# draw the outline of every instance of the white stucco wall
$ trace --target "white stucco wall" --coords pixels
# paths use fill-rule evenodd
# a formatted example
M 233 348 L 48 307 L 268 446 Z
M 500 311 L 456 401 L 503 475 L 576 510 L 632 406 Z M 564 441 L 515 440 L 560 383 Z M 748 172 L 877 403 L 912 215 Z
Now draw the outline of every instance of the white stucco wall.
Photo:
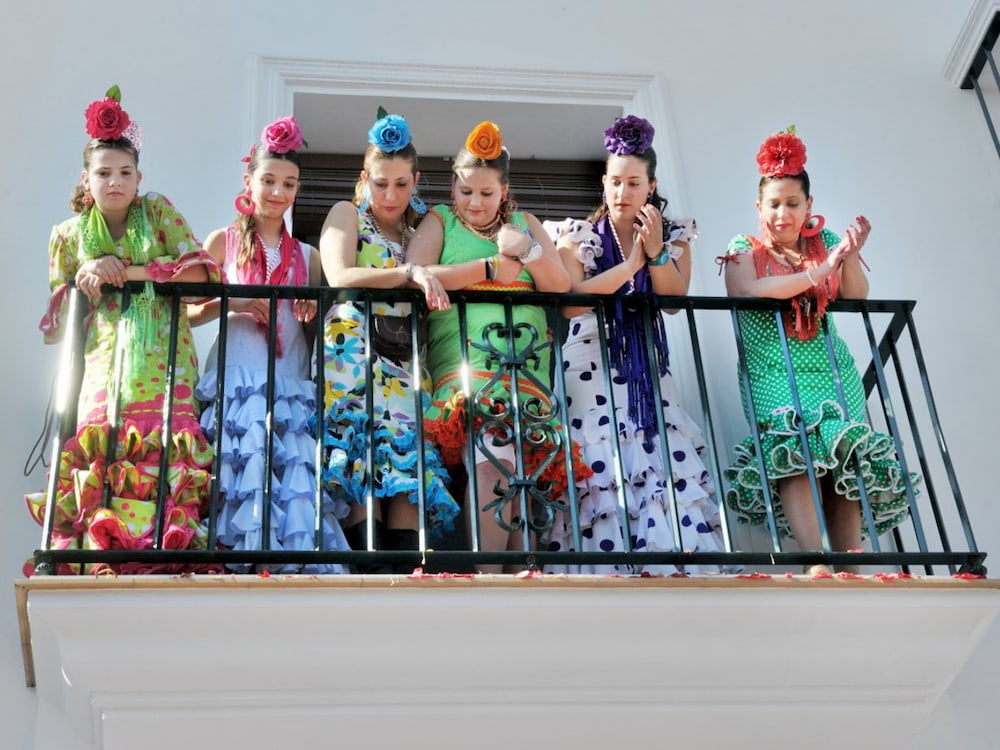
M 115 82 L 144 128 L 143 185 L 170 196 L 201 236 L 232 218 L 233 164 L 246 150 L 246 136 L 264 124 L 248 122 L 251 60 L 257 55 L 372 62 L 660 75 L 673 119 L 680 204 L 698 219 L 701 228 L 693 294 L 724 294 L 713 263 L 731 235 L 754 228 L 755 151 L 764 135 L 795 122 L 807 144 L 817 206 L 834 228 L 842 228 L 858 213 L 867 213 L 875 227 L 865 254 L 871 268 L 872 297 L 918 299 L 916 317 L 945 431 L 979 541 L 996 570 L 1000 556 L 1000 516 L 989 479 L 990 433 L 1000 370 L 991 302 L 996 294 L 995 227 L 1000 199 L 1000 162 L 990 143 L 974 94 L 954 88 L 940 73 L 972 3 L 935 0 L 838 1 L 638 0 L 630 4 L 509 0 L 475 19 L 485 32 L 477 38 L 445 1 L 357 3 L 178 0 L 113 8 L 68 0 L 7 4 L 0 27 L 0 142 L 4 143 L 0 184 L 4 269 L 2 368 L 4 428 L 0 433 L 0 465 L 8 486 L 0 530 L 0 574 L 11 581 L 37 542 L 38 530 L 25 514 L 22 493 L 42 485 L 43 474 L 22 478 L 22 464 L 40 426 L 56 352 L 43 346 L 35 326 L 46 300 L 46 242 L 52 224 L 68 215 L 67 199 L 80 171 L 84 106 Z M 994 631 L 928 726 L 928 746 L 986 747 L 1000 655 L 1000 632 Z M 31 748 L 35 695 L 23 685 L 14 599 L 9 593 L 0 621 L 0 747 Z

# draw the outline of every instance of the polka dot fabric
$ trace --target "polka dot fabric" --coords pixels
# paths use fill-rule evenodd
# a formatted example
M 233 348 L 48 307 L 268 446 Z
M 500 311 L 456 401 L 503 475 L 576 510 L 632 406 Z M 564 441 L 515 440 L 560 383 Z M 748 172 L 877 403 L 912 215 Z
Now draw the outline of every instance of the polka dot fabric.
M 59 463 L 52 544 L 53 548 L 142 549 L 152 547 L 162 451 L 167 449 L 166 505 L 162 544 L 163 548 L 203 548 L 206 542 L 203 521 L 210 490 L 212 451 L 199 426 L 194 391 L 199 363 L 183 304 L 178 324 L 169 443 L 164 446 L 163 413 L 167 394 L 171 298 L 157 296 L 153 302 L 155 329 L 147 332 L 151 340 L 119 383 L 120 405 L 113 461 L 106 461 L 111 434 L 109 413 L 115 386 L 113 364 L 122 312 L 119 293 L 109 293 L 92 308 L 85 343 L 85 366 L 78 407 L 77 434 L 67 442 Z M 202 250 L 185 220 L 164 196 L 149 192 L 133 210 L 142 210 L 151 233 L 147 269 L 161 282 L 188 268 L 201 265 L 208 267 L 210 282 L 220 280 L 218 265 Z M 53 228 L 49 246 L 50 308 L 41 326 L 50 344 L 61 337 L 68 313 L 66 287 L 85 259 L 80 246 L 80 216 L 76 216 Z M 44 521 L 46 492 L 26 496 L 30 512 L 40 524 Z M 154 572 L 146 568 L 118 568 L 123 572 Z M 104 507 L 105 486 L 110 487 L 109 507 Z
M 837 331 L 832 315 L 826 318 L 844 394 L 845 408 L 840 402 L 822 327 L 817 337 L 804 341 L 789 337 L 788 343 L 814 467 L 818 476 L 831 475 L 837 493 L 859 501 L 858 471 L 871 502 L 877 535 L 889 530 L 906 519 L 908 506 L 903 475 L 890 436 L 874 431 L 865 421 L 864 390 L 853 358 Z M 769 311 L 743 311 L 739 317 L 751 385 L 755 421 L 761 433 L 762 451 L 777 523 L 782 533 L 791 536 L 774 480 L 807 472 L 791 391 L 774 314 Z M 749 436 L 734 448 L 735 460 L 725 473 L 730 485 L 725 497 L 728 505 L 743 523 L 766 524 L 767 514 L 753 438 Z M 750 262 L 750 241 L 742 234 L 730 243 L 728 255 L 747 254 L 743 262 Z M 839 242 L 839 238 L 827 229 L 821 234 L 828 249 Z M 750 406 L 743 394 L 744 413 L 750 420 Z
M 625 378 L 615 371 L 610 373 L 616 420 L 613 426 L 607 380 L 602 368 L 601 343 L 596 315 L 589 311 L 570 320 L 568 336 L 563 348 L 563 364 L 572 437 L 581 444 L 584 461 L 593 471 L 593 476 L 577 482 L 582 551 L 625 551 L 619 497 L 624 495 L 632 551 L 676 551 L 673 515 L 670 504 L 671 484 L 675 498 L 683 551 L 699 552 L 724 550 L 713 483 L 701 457 L 705 444 L 700 428 L 678 402 L 676 385 L 669 373 L 660 379 L 669 468 L 665 464 L 663 441 L 658 436 L 647 445 L 643 434 L 627 417 L 627 390 Z M 723 572 L 716 566 L 688 566 L 682 571 L 672 565 L 607 565 L 547 567 L 546 571 L 597 574 L 706 574 Z M 574 550 L 572 530 L 566 513 L 544 541 L 548 550 Z M 577 252 L 588 278 L 598 272 L 589 254 L 593 252 L 594 242 L 581 241 Z M 621 465 L 616 458 L 612 427 L 617 429 Z M 577 232 L 581 222 L 573 222 Z

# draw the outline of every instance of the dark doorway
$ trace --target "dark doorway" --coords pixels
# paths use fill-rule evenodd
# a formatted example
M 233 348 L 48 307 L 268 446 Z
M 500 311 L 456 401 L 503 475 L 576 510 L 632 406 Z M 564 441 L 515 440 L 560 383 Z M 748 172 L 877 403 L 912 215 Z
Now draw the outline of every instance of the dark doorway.
M 511 189 L 520 209 L 533 213 L 541 220 L 560 220 L 567 217 L 585 218 L 601 201 L 601 178 L 604 168 L 603 161 L 522 160 L 512 159 L 511 164 Z M 321 228 L 327 213 L 334 203 L 352 198 L 356 181 L 362 166 L 362 155 L 322 154 L 301 153 L 301 187 L 294 209 L 294 234 L 300 240 L 317 247 Z M 419 194 L 429 206 L 449 202 L 451 181 L 450 158 L 421 156 Z

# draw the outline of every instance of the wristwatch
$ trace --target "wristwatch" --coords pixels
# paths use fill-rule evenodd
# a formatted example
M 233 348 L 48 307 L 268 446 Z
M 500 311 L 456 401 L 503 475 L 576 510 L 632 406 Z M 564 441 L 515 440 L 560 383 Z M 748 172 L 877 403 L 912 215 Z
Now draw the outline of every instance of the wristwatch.
M 531 238 L 528 244 L 524 251 L 518 256 L 518 260 L 523 264 L 532 262 L 540 258 L 543 253 L 543 249 L 539 242 Z

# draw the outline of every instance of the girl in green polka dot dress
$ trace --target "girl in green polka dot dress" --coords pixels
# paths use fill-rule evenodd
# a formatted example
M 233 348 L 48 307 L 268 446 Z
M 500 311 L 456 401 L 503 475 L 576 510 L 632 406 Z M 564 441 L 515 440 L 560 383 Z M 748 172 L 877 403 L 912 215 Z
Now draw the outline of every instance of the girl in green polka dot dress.
M 871 507 L 877 535 L 903 522 L 908 508 L 904 479 L 890 436 L 876 432 L 865 422 L 864 392 L 854 360 L 825 310 L 830 299 L 865 299 L 869 288 L 859 255 L 872 227 L 864 216 L 858 216 L 841 239 L 822 227 L 822 218 L 810 215 L 812 200 L 804 145 L 791 128 L 768 138 L 757 155 L 761 176 L 757 206 L 760 219 L 760 236 L 739 235 L 730 242 L 725 260 L 727 293 L 734 297 L 760 297 L 787 300 L 782 315 L 814 469 L 820 489 L 831 548 L 836 552 L 859 548 L 862 540 L 862 518 L 857 478 L 860 473 Z M 821 550 L 823 546 L 799 434 L 798 420 L 774 314 L 766 309 L 740 312 L 739 317 L 754 410 L 778 528 L 795 538 L 801 550 Z M 744 523 L 761 524 L 767 521 L 765 499 L 752 435 L 735 447 L 735 462 L 725 471 L 730 483 L 726 502 Z M 841 405 L 823 331 L 824 318 L 831 338 L 847 410 Z M 750 407 L 744 394 L 744 412 L 750 420 Z

